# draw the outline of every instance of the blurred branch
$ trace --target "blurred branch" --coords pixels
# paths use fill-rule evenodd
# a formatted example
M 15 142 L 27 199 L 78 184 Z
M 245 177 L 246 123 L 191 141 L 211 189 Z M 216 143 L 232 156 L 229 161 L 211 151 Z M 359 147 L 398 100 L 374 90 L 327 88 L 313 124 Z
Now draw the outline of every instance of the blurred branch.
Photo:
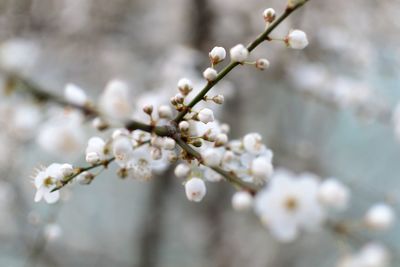
M 85 115 L 89 117 L 94 117 L 99 116 L 99 112 L 95 108 L 88 105 L 81 106 L 70 102 L 60 96 L 53 94 L 39 86 L 32 81 L 28 79 L 12 73 L 6 73 L 7 78 L 6 83 L 6 89 L 5 87 L 6 92 L 11 92 L 15 90 L 19 90 L 19 91 L 27 93 L 34 97 L 37 101 L 42 102 L 51 102 L 59 105 L 73 108 L 81 111 Z

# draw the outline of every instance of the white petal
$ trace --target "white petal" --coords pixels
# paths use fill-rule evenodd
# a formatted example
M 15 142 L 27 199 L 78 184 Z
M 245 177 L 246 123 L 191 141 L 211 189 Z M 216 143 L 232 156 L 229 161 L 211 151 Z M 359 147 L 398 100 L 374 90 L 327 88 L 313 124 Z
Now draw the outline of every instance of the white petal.
M 34 199 L 35 202 L 39 202 L 42 198 L 44 194 L 43 190 L 38 189 L 36 193 Z
M 58 201 L 60 196 L 60 195 L 59 191 L 54 191 L 56 192 L 51 192 L 44 194 L 44 198 L 47 203 L 52 204 Z

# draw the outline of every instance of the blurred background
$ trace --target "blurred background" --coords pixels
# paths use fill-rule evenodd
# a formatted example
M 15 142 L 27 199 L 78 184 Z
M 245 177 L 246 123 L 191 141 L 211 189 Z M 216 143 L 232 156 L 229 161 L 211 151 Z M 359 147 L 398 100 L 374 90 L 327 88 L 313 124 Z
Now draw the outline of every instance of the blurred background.
M 254 58 L 265 57 L 272 63 L 269 70 L 262 72 L 250 67 L 237 67 L 221 86 L 228 96 L 220 115 L 223 121 L 230 123 L 232 139 L 249 132 L 261 132 L 266 143 L 274 152 L 274 164 L 299 172 L 309 171 L 324 177 L 336 177 L 348 184 L 352 191 L 352 208 L 342 218 L 359 218 L 370 204 L 386 199 L 396 206 L 399 200 L 400 147 L 393 129 L 391 112 L 400 98 L 400 35 L 399 1 L 356 0 L 311 1 L 273 32 L 272 37 L 284 37 L 291 28 L 300 28 L 308 34 L 310 45 L 303 51 L 288 50 L 279 42 L 262 45 L 254 51 Z M 34 168 L 54 162 L 84 164 L 83 145 L 80 153 L 60 155 L 49 154 L 38 145 L 36 136 L 21 137 L 8 130 L 18 126 L 13 119 L 21 102 L 14 97 L 1 98 L 0 141 L 0 266 L 144 266 L 148 267 L 211 266 L 264 266 L 285 267 L 334 266 L 340 254 L 337 245 L 337 237 L 328 231 L 303 236 L 292 244 L 283 245 L 273 240 L 252 213 L 236 213 L 231 207 L 232 188 L 227 183 L 209 184 L 206 199 L 198 204 L 187 201 L 181 183 L 169 170 L 149 182 L 125 181 L 117 178 L 113 169 L 103 173 L 88 187 L 78 186 L 65 190 L 64 201 L 54 205 L 32 202 L 35 191 L 30 179 Z M 286 0 L 189 0 L 0 0 L 0 41 L 21 38 L 41 47 L 39 62 L 25 75 L 38 84 L 61 95 L 66 83 L 72 82 L 84 88 L 94 100 L 99 95 L 108 81 L 115 78 L 126 80 L 132 89 L 132 103 L 144 92 L 150 98 L 162 91 L 172 96 L 179 78 L 186 77 L 200 80 L 202 70 L 208 66 L 208 51 L 216 45 L 228 48 L 240 43 L 247 43 L 265 28 L 261 11 L 272 6 L 279 14 L 286 5 Z M 379 237 L 388 245 L 394 255 L 393 266 L 400 266 L 396 255 L 400 247 L 400 231 L 397 227 L 386 235 L 368 236 L 362 234 L 349 242 L 357 248 L 361 240 Z M 39 116 L 49 117 L 51 112 L 24 110 L 32 116 L 31 123 Z M 95 132 L 88 126 L 84 135 L 84 143 Z M 33 123 L 31 131 L 39 131 Z

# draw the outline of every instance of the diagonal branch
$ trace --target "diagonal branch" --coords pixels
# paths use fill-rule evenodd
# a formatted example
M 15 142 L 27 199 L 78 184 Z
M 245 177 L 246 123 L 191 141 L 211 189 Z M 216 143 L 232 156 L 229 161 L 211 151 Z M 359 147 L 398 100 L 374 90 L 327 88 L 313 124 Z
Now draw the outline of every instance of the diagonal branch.
M 183 120 L 184 116 L 199 102 L 203 99 L 206 94 L 221 80 L 236 67 L 241 64 L 238 62 L 232 62 L 224 68 L 218 75 L 215 80 L 208 82 L 205 86 L 187 106 L 184 110 L 179 113 L 174 120 L 177 124 L 178 123 Z M 305 0 L 305 1 L 292 7 L 287 7 L 282 15 L 276 19 L 273 23 L 269 25 L 267 29 L 261 34 L 252 42 L 247 46 L 248 51 L 250 52 L 263 42 L 268 40 L 269 34 L 283 21 L 292 13 L 306 3 L 309 0 Z

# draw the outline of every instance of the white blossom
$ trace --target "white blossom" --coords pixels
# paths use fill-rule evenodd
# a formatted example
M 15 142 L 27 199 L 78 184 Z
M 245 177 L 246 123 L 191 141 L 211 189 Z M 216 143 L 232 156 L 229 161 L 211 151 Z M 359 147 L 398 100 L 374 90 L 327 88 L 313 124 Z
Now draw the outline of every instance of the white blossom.
M 263 58 L 257 60 L 255 65 L 257 69 L 262 70 L 269 68 L 270 64 L 270 63 L 267 59 Z
M 3 115 L 5 120 L 0 119 L 1 123 L 7 127 L 9 127 L 9 129 L 12 133 L 14 137 L 20 138 L 22 140 L 27 140 L 31 138 L 31 137 L 35 135 L 42 118 L 41 112 L 38 107 L 28 102 L 24 101 L 12 106 L 9 110 L 10 114 L 6 116 Z
M 84 106 L 87 102 L 88 101 L 87 96 L 83 89 L 74 84 L 67 84 L 65 87 L 64 91 L 64 95 L 67 101 L 71 102 L 73 104 L 80 106 Z
M 232 205 L 235 210 L 240 211 L 246 210 L 250 209 L 253 203 L 253 198 L 251 194 L 249 192 L 245 191 L 239 191 L 235 193 L 232 198 Z
M 278 170 L 273 176 L 269 184 L 256 195 L 255 202 L 255 211 L 260 217 L 262 221 L 270 231 L 272 235 L 280 241 L 285 242 L 289 242 L 294 240 L 298 236 L 299 230 L 303 229 L 309 231 L 314 231 L 319 229 L 325 218 L 324 212 L 317 199 L 318 182 L 313 177 L 306 175 L 299 177 L 295 177 L 291 174 L 287 172 Z
M 255 178 L 262 181 L 266 181 L 268 177 L 272 175 L 273 171 L 273 165 L 272 167 L 271 157 L 263 156 L 261 156 L 254 159 L 251 164 L 251 173 L 253 176 Z
M 188 131 L 190 126 L 188 122 L 186 121 L 182 121 L 179 123 L 179 127 L 180 131 L 185 132 L 187 132 Z
M 171 119 L 173 116 L 173 112 L 171 107 L 167 105 L 162 105 L 158 107 L 158 114 L 160 118 Z
M 47 224 L 44 229 L 44 235 L 47 240 L 52 241 L 53 241 L 61 237 L 62 233 L 62 229 L 60 226 L 60 225 L 53 223 L 49 223 L 51 224 Z
M 208 148 L 201 153 L 203 161 L 206 166 L 215 167 L 220 165 L 222 158 L 222 153 L 220 153 L 220 151 L 214 148 Z
M 276 17 L 276 13 L 274 9 L 272 8 L 268 8 L 263 11 L 263 17 L 265 21 L 265 22 L 269 23 L 273 21 L 274 21 L 275 17 Z
M 290 48 L 297 49 L 303 49 L 308 45 L 308 41 L 307 36 L 304 31 L 298 30 L 292 30 L 288 35 L 285 40 L 287 44 Z
M 184 163 L 180 163 L 175 167 L 174 174 L 179 178 L 185 178 L 190 174 L 191 170 L 191 169 L 188 165 Z
M 363 246 L 361 250 L 357 256 L 358 257 L 362 267 L 385 267 L 389 265 L 389 254 L 386 248 L 382 245 L 378 243 L 370 242 Z
M 390 256 L 387 248 L 380 244 L 375 242 L 369 242 L 362 247 L 358 252 L 347 256 L 339 261 L 337 267 L 388 267 L 390 262 Z
M 395 214 L 393 210 L 389 205 L 382 203 L 378 203 L 374 205 L 367 211 L 367 212 L 365 216 L 365 222 L 369 228 L 376 230 L 386 230 L 392 226 L 394 222 L 395 218 Z
M 216 138 L 215 142 L 215 146 L 225 146 L 223 145 L 227 144 L 228 140 L 228 136 L 226 134 L 222 133 L 221 133 L 217 135 Z
M 39 57 L 39 49 L 37 45 L 33 42 L 29 40 L 16 38 L 14 39 L 10 39 L 5 42 L 0 44 L 0 64 L 1 68 L 7 71 L 25 74 L 28 71 L 35 65 Z
M 214 115 L 212 110 L 208 108 L 203 108 L 205 109 L 200 110 L 198 114 L 198 119 L 202 122 L 206 124 L 214 121 Z
M 223 176 L 212 169 L 208 167 L 204 167 L 204 171 L 203 174 L 206 181 L 213 182 L 219 182 L 224 179 Z
M 185 184 L 185 190 L 188 200 L 196 202 L 200 202 L 204 197 L 206 194 L 206 187 L 204 181 L 199 178 L 195 177 L 188 180 Z
M 61 169 L 62 165 L 57 163 L 53 163 L 46 168 L 38 171 L 34 178 L 34 184 L 37 190 L 34 198 L 35 202 L 39 202 L 43 198 L 47 203 L 51 204 L 57 202 L 59 199 L 60 195 L 59 191 L 51 192 L 57 185 L 58 181 L 62 180 L 63 176 Z
M 349 189 L 338 180 L 334 178 L 331 178 L 324 181 L 320 185 L 318 195 L 319 200 L 323 205 L 327 207 L 331 207 L 340 210 L 347 209 L 350 195 Z
M 226 56 L 226 50 L 222 47 L 215 46 L 209 53 L 209 56 L 213 64 L 216 64 L 224 60 Z
M 259 153 L 263 148 L 262 140 L 262 136 L 258 133 L 248 133 L 250 134 L 246 134 L 243 139 L 243 145 L 246 151 L 250 153 L 255 154 Z
M 105 151 L 105 147 L 106 143 L 105 144 L 104 140 L 99 137 L 93 137 L 89 139 L 88 144 L 86 148 L 86 161 L 89 163 L 94 164 L 106 159 Z
M 97 117 L 92 120 L 92 125 L 95 129 L 100 130 L 100 131 L 105 129 L 109 126 L 107 122 L 102 118 L 101 117 Z
M 230 49 L 230 56 L 232 61 L 242 63 L 247 60 L 248 56 L 249 56 L 249 52 L 245 46 L 241 44 L 238 44 Z
M 176 143 L 174 139 L 167 137 L 165 137 L 164 140 L 163 149 L 167 150 L 171 150 L 175 149 Z
M 217 95 L 215 96 L 211 99 L 215 102 L 213 103 L 219 104 L 223 104 L 224 102 L 224 96 L 222 95 Z
M 85 135 L 81 126 L 83 119 L 82 115 L 77 112 L 68 111 L 68 112 L 57 110 L 53 116 L 46 122 L 41 126 L 37 139 L 37 141 L 42 148 L 51 153 L 57 155 L 71 155 L 77 153 L 81 148 L 84 144 Z
M 60 168 L 61 172 L 63 177 L 67 177 L 73 174 L 74 170 L 71 164 L 70 164 L 64 163 L 66 164 L 62 164 Z
M 178 88 L 180 92 L 184 95 L 188 95 L 193 89 L 193 82 L 190 80 L 186 78 L 183 78 L 178 81 Z
M 112 151 L 117 163 L 120 167 L 126 167 L 129 162 L 133 156 L 133 145 L 131 140 L 126 136 L 122 135 L 115 138 L 114 138 L 112 146 Z
M 120 119 L 124 119 L 129 118 L 133 110 L 130 102 L 129 91 L 128 85 L 124 82 L 120 80 L 111 80 L 106 86 L 100 98 L 100 106 L 103 111 L 109 116 L 113 118 Z
M 209 68 L 211 67 L 207 68 L 203 73 L 203 76 L 206 80 L 210 82 L 215 80 L 216 79 L 218 75 L 217 71 L 213 68 Z

